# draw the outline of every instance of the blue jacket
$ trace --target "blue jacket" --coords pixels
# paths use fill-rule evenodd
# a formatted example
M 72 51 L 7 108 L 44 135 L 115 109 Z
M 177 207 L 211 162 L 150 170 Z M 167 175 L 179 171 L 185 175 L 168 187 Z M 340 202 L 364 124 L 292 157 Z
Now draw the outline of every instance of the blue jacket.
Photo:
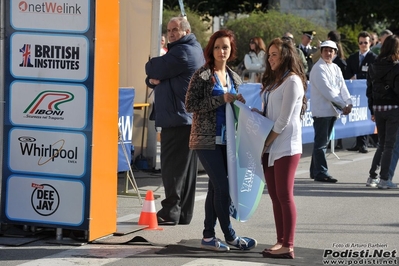
M 194 34 L 189 34 L 176 41 L 168 45 L 168 51 L 165 55 L 158 57 L 154 57 L 147 62 L 145 68 L 147 77 L 146 82 L 147 86 L 155 90 L 155 126 L 165 128 L 192 124 L 192 114 L 187 112 L 185 106 L 185 96 L 191 77 L 195 71 L 205 64 L 203 51 Z M 156 86 L 149 84 L 149 78 L 160 80 L 160 84 Z

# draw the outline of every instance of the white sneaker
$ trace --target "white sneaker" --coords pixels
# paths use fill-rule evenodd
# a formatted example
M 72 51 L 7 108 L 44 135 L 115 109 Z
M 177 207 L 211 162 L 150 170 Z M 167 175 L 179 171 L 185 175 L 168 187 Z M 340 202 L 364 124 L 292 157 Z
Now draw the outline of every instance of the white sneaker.
M 379 185 L 380 180 L 381 179 L 377 177 L 375 178 L 368 177 L 370 178 L 367 179 L 366 186 L 371 187 L 377 187 L 378 183 Z
M 397 184 L 396 184 L 389 180 L 385 180 L 381 179 L 378 185 L 378 188 L 381 189 L 393 189 L 397 188 Z

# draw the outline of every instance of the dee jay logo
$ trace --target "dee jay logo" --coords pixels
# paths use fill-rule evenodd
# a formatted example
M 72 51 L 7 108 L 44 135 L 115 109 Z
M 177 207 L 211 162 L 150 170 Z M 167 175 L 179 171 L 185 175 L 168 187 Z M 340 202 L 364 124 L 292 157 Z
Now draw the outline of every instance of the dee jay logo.
M 60 202 L 60 197 L 56 189 L 52 186 L 48 184 L 40 184 L 32 183 L 32 188 L 34 188 L 31 197 L 31 202 L 32 206 L 36 213 L 42 216 L 49 216 L 56 212 L 59 206 Z

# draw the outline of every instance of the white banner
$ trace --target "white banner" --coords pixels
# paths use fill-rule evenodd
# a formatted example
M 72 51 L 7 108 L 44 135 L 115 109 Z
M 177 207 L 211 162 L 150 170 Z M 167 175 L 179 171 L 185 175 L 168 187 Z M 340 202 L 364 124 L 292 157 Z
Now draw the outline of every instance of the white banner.
M 230 196 L 232 201 L 231 216 L 240 221 L 247 221 L 252 215 L 256 209 L 260 200 L 265 185 L 264 180 L 263 170 L 261 162 L 261 155 L 266 137 L 272 128 L 274 123 L 270 120 L 255 112 L 252 112 L 249 107 L 238 101 L 233 104 L 226 104 L 226 123 L 227 145 L 228 167 L 228 172 L 230 191 Z M 236 120 L 238 124 L 236 131 Z

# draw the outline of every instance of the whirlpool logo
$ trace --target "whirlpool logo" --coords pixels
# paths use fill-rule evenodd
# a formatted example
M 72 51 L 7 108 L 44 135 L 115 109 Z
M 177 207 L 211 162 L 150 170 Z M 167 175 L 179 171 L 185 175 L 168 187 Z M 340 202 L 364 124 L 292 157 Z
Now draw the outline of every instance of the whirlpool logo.
M 63 138 L 51 144 L 37 144 L 35 137 L 26 136 L 22 136 L 17 139 L 20 141 L 20 151 L 23 156 L 35 157 L 39 158 L 37 164 L 40 166 L 45 164 L 51 161 L 53 162 L 56 160 L 68 160 L 69 163 L 73 163 L 78 161 L 78 147 L 76 146 L 71 149 L 66 149 L 65 146 L 66 142 Z

